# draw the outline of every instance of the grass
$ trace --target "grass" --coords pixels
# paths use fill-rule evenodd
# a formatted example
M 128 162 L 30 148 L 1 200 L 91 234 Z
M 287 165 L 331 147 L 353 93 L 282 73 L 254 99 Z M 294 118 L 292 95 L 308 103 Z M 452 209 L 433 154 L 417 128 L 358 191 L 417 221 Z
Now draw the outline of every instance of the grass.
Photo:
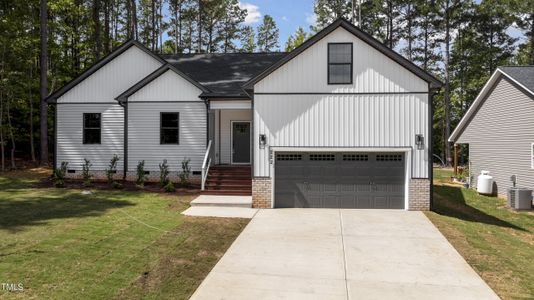
M 92 190 L 91 195 L 84 195 L 80 189 L 64 189 L 46 188 L 38 184 L 43 177 L 49 174 L 49 170 L 36 169 L 31 171 L 19 171 L 0 175 L 0 283 L 23 283 L 24 291 L 10 292 L 0 289 L 0 297 L 21 298 L 73 299 L 80 298 L 105 299 L 117 298 L 124 299 L 141 298 L 154 299 L 159 298 L 185 299 L 190 296 L 248 222 L 242 219 L 198 218 L 185 217 L 179 213 L 187 208 L 191 197 L 138 191 Z
M 438 228 L 465 259 L 502 299 L 534 299 L 534 212 L 516 212 L 506 208 L 504 199 L 478 195 L 473 189 L 465 189 L 449 183 L 452 172 L 448 170 L 434 169 L 434 211 L 426 213 L 428 217 Z

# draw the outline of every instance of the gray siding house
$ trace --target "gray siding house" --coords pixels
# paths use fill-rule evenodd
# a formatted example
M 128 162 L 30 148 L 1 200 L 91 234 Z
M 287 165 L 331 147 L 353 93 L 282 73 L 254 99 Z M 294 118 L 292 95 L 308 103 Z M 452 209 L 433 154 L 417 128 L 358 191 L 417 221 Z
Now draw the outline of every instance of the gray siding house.
M 130 40 L 47 99 L 56 109 L 56 140 L 55 167 L 64 161 L 69 163 L 69 177 L 79 177 L 84 157 L 93 161 L 95 175 L 101 176 L 114 153 L 120 156 L 121 171 L 115 176 L 133 180 L 137 163 L 144 160 L 150 178 L 155 179 L 160 175 L 158 165 L 166 158 L 175 177 L 183 159 L 190 159 L 193 173 L 199 180 L 204 193 L 253 195 L 253 206 L 265 208 L 292 207 L 429 209 L 431 205 L 431 97 L 441 82 L 345 20 L 338 19 L 290 53 L 245 53 L 156 55 L 134 40 Z
M 508 67 L 500 67 L 495 71 L 450 137 L 449 142 L 469 145 L 470 176 L 472 185 L 476 187 L 477 177 L 483 169 L 489 171 L 495 182 L 496 193 L 502 196 L 506 195 L 507 188 L 513 186 L 510 177 L 516 174 L 518 186 L 534 189 L 534 66 L 510 66 Z

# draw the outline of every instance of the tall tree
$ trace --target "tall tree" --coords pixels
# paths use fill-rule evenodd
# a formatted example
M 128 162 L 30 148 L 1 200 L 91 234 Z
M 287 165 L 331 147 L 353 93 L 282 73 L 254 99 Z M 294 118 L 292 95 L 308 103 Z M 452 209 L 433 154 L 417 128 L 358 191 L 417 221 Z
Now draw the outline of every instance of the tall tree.
M 291 51 L 302 44 L 307 38 L 307 34 L 306 33 L 302 27 L 298 27 L 294 35 L 290 35 L 287 42 L 286 41 L 285 49 L 286 53 Z
M 257 31 L 257 42 L 259 51 L 268 52 L 276 50 L 279 47 L 278 42 L 279 34 L 279 30 L 276 24 L 273 19 L 270 15 L 265 15 L 262 24 L 258 27 Z
M 312 30 L 318 31 L 325 27 L 331 23 L 338 18 L 342 18 L 351 19 L 353 16 L 352 3 L 354 2 L 351 0 L 315 0 L 314 5 L 314 11 L 316 18 L 316 24 L 312 26 Z
M 250 26 L 244 26 L 241 31 L 240 36 L 240 41 L 241 47 L 240 51 L 243 52 L 254 52 L 254 51 L 256 47 L 255 40 L 255 36 L 254 29 Z
M 48 21 L 47 10 L 47 0 L 40 0 L 40 161 L 41 165 L 48 165 L 48 108 L 45 100 L 47 96 L 47 73 L 48 51 L 47 43 L 48 41 L 47 19 Z
M 93 11 L 92 18 L 94 29 L 93 33 L 94 43 L 94 59 L 97 60 L 100 58 L 101 48 L 101 31 L 100 12 L 101 0 L 93 0 Z

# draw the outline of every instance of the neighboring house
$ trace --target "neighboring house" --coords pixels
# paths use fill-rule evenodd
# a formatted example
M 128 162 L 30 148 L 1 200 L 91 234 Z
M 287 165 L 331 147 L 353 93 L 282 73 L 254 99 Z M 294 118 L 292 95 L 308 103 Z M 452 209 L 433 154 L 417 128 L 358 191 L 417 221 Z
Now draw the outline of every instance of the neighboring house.
M 516 174 L 518 186 L 534 189 L 534 66 L 508 66 L 500 67 L 495 71 L 481 91 L 450 137 L 448 141 L 460 144 L 469 144 L 469 170 L 472 186 L 476 187 L 477 177 L 482 170 L 487 170 L 494 179 L 494 192 L 502 196 L 506 195 L 507 188 L 512 187 L 511 176 Z
M 232 194 L 239 193 L 252 194 L 254 207 L 306 207 L 389 208 L 425 210 L 431 206 L 431 100 L 433 89 L 441 87 L 441 82 L 345 20 L 339 19 L 289 53 L 252 53 L 156 55 L 135 41 L 127 42 L 72 82 L 50 96 L 48 101 L 56 106 L 56 166 L 63 161 L 69 162 L 69 176 L 79 176 L 83 158 L 91 159 L 96 175 L 104 171 L 113 154 L 121 156 L 121 169 L 124 177 L 134 178 L 137 163 L 143 159 L 150 177 L 157 178 L 159 174 L 158 164 L 167 159 L 174 174 L 180 170 L 181 160 L 189 157 L 194 175 L 207 174 L 199 177 L 208 192 Z

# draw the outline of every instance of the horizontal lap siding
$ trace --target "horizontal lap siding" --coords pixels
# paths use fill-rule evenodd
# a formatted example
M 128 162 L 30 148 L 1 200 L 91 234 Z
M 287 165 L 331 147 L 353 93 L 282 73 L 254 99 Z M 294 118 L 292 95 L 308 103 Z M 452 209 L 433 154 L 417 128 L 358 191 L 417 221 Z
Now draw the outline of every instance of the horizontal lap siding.
M 471 173 L 474 186 L 481 170 L 488 170 L 496 182 L 499 194 L 504 195 L 507 188 L 511 186 L 510 176 L 517 175 L 518 186 L 527 187 L 534 189 L 534 171 L 531 167 L 531 145 L 534 141 L 534 99 L 528 96 L 506 79 L 498 81 L 495 88 L 487 98 L 459 138 L 458 143 L 469 143 L 469 157 L 471 165 Z
M 254 137 L 266 133 L 268 146 L 273 147 L 409 147 L 415 148 L 415 134 L 423 134 L 425 138 L 425 150 L 416 150 L 412 151 L 413 158 L 412 177 L 428 178 L 428 152 L 428 94 L 403 94 L 401 95 L 256 95 L 254 100 L 255 118 Z M 268 147 L 260 150 L 257 139 L 254 139 L 255 149 L 255 176 L 270 176 Z
M 206 147 L 206 128 L 207 124 L 206 119 L 206 107 L 204 103 L 199 101 L 198 103 L 185 102 L 183 103 L 159 103 L 155 104 L 147 103 L 128 103 L 128 169 L 134 172 L 139 161 L 145 160 L 145 169 L 152 171 L 159 171 L 159 165 L 166 158 L 172 171 L 181 171 L 181 163 L 186 157 L 191 160 L 190 165 L 193 171 L 200 171 Z M 160 145 L 160 112 L 179 112 L 180 116 L 179 145 Z
M 69 169 L 81 170 L 84 158 L 91 160 L 93 170 L 104 170 L 106 169 L 113 154 L 117 154 L 121 159 L 118 164 L 118 170 L 122 170 L 123 154 L 123 131 L 124 125 L 123 112 L 123 108 L 116 104 L 61 104 L 57 106 L 57 162 L 58 166 L 64 161 L 69 163 Z M 101 144 L 83 144 L 83 113 L 102 113 L 101 126 Z

